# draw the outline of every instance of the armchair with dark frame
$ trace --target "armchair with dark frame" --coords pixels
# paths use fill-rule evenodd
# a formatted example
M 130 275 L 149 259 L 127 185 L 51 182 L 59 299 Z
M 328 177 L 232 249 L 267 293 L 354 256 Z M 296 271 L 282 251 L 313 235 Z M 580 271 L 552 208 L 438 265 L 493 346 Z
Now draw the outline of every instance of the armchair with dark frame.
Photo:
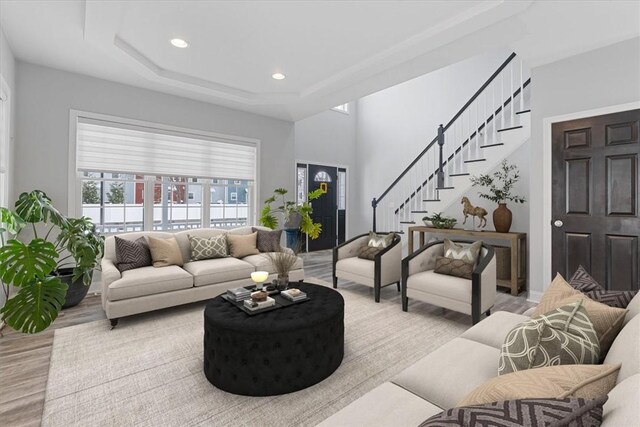
M 437 273 L 434 272 L 436 261 L 436 256 L 444 256 L 444 241 L 438 241 L 426 245 L 402 260 L 402 305 L 403 311 L 408 311 L 408 299 L 412 298 L 448 309 L 471 315 L 473 324 L 478 323 L 483 312 L 489 315 L 496 298 L 496 261 L 493 247 L 483 244 L 480 253 L 478 262 L 473 271 L 471 280 Z M 455 242 L 461 244 L 469 244 L 469 242 Z
M 361 246 L 367 244 L 369 234 L 361 234 L 347 241 L 333 249 L 333 287 L 337 288 L 339 278 L 351 281 L 374 288 L 375 302 L 380 302 L 380 288 L 396 283 L 400 292 L 401 268 L 401 258 L 402 248 L 400 236 L 396 234 L 391 244 L 374 256 L 374 261 L 358 258 L 358 252 Z M 380 235 L 388 233 L 376 233 Z

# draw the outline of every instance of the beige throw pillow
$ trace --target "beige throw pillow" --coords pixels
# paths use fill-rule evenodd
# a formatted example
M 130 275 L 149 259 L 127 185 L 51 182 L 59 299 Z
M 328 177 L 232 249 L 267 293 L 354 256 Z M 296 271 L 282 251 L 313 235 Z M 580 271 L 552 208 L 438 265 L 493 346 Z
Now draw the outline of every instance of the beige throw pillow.
M 154 267 L 162 267 L 174 265 L 181 266 L 183 265 L 183 261 L 181 251 L 175 238 L 171 237 L 166 239 L 161 239 L 152 237 L 148 237 L 149 248 Z
M 589 399 L 594 399 L 609 393 L 615 385 L 619 370 L 621 365 L 563 365 L 546 367 L 515 372 L 492 378 L 478 387 L 466 396 L 457 406 L 463 406 L 476 405 L 505 400 L 539 398 L 558 398 L 575 397 Z
M 246 235 L 237 235 L 227 234 L 227 241 L 229 245 L 230 253 L 231 256 L 237 258 L 243 258 L 243 257 L 260 253 L 257 247 L 257 232 Z
M 582 305 L 586 310 L 589 317 L 592 322 L 597 333 L 600 343 L 600 353 L 601 361 L 605 357 L 613 341 L 622 328 L 627 310 L 618 308 L 610 307 L 606 305 L 592 300 L 582 293 L 569 285 L 559 273 L 558 273 L 543 295 L 540 303 L 531 317 L 535 317 L 557 308 L 582 300 Z

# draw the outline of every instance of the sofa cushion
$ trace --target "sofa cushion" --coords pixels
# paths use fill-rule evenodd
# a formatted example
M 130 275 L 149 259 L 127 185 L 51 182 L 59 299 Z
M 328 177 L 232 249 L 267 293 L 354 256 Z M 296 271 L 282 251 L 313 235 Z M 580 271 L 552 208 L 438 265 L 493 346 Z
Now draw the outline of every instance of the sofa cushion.
M 481 384 L 496 376 L 498 367 L 499 350 L 493 347 L 462 338 L 455 338 L 426 356 L 393 378 L 392 382 L 442 408 L 452 408 L 465 396 Z
M 122 273 L 122 277 L 109 285 L 108 290 L 108 300 L 113 301 L 139 297 L 148 295 L 161 293 L 193 287 L 194 279 L 192 275 L 177 266 L 170 266 L 159 268 L 149 266 L 126 271 Z
M 148 237 L 149 247 L 154 267 L 164 267 L 173 265 L 182 266 L 184 262 L 180 248 L 175 238 L 171 237 L 166 239 L 161 239 L 152 237 Z
M 255 267 L 247 262 L 230 257 L 226 258 L 203 260 L 186 263 L 183 267 L 189 273 L 194 276 L 194 286 L 202 286 L 235 280 L 244 279 L 250 279 L 251 273 L 255 271 Z
M 242 261 L 246 262 L 250 264 L 254 267 L 256 271 L 266 271 L 270 273 L 274 273 L 276 272 L 271 261 L 266 253 L 262 254 L 252 255 L 242 258 Z M 302 258 L 298 257 L 291 270 L 303 269 L 303 262 Z M 274 254 L 273 252 L 270 254 Z
M 115 236 L 115 248 L 116 258 L 115 267 L 121 272 L 133 269 L 152 265 L 152 260 L 148 244 L 145 238 L 141 237 L 133 241 L 128 240 Z
M 425 419 L 440 412 L 440 408 L 403 389 L 391 383 L 387 382 L 377 387 L 322 422 L 316 427 L 333 427 L 356 426 L 378 427 L 397 426 L 416 426 Z
M 622 330 L 613 343 L 603 363 L 612 364 L 623 364 L 617 381 L 620 382 L 633 375 L 640 374 L 640 316 L 635 316 Z
M 477 406 L 468 406 L 449 409 L 426 420 L 418 427 L 453 427 L 457 426 L 464 427 L 480 425 L 485 426 L 516 427 L 579 426 L 588 426 L 595 427 L 601 424 L 603 416 L 603 405 L 608 396 L 602 396 L 595 399 L 570 398 L 560 399 L 527 399 L 502 401 L 489 403 Z
M 376 264 L 372 261 L 363 259 L 356 257 L 352 257 L 339 260 L 336 264 L 336 271 L 342 271 L 374 280 L 374 266 Z
M 249 255 L 259 254 L 257 247 L 257 232 L 251 234 L 245 235 L 235 235 L 227 234 L 227 243 L 228 241 L 230 255 L 235 258 L 243 258 Z
M 630 426 L 637 425 L 640 418 L 640 405 L 637 404 L 640 402 L 640 374 L 636 374 L 621 381 L 608 394 L 609 399 L 604 406 L 604 416 L 603 427 L 611 427 Z
M 502 347 L 499 366 L 499 375 L 517 371 L 554 365 L 577 364 L 594 364 L 600 361 L 600 348 L 597 334 L 580 300 L 575 303 L 560 307 L 549 312 L 529 320 L 517 326 L 508 334 Z
M 280 242 L 282 233 L 282 229 L 270 231 L 261 230 L 254 227 L 253 226 L 252 231 L 257 233 L 257 241 L 256 245 L 259 252 L 263 253 L 270 252 L 277 252 L 281 251 L 281 247 Z
M 626 308 L 635 295 L 639 293 L 636 291 L 620 291 L 614 290 L 608 291 L 589 275 L 587 271 L 580 265 L 569 281 L 569 284 L 574 288 L 586 294 L 589 298 L 612 307 L 622 308 Z
M 515 372 L 493 378 L 479 386 L 458 402 L 458 406 L 475 405 L 505 400 L 533 398 L 554 398 L 577 397 L 593 399 L 606 394 L 615 386 L 620 364 L 616 365 L 566 365 L 552 366 Z
M 605 356 L 610 346 L 622 327 L 627 310 L 623 309 L 610 307 L 592 300 L 579 291 L 572 288 L 564 279 L 560 274 L 557 274 L 551 284 L 544 293 L 539 304 L 536 308 L 534 315 L 535 316 L 545 313 L 555 308 L 572 303 L 580 299 L 590 318 L 599 337 L 601 350 L 600 349 L 601 357 Z
M 463 333 L 461 337 L 481 343 L 499 349 L 501 349 L 507 335 L 514 327 L 530 319 L 528 316 L 503 311 L 499 311 L 492 314 Z
M 429 270 L 409 276 L 407 283 L 407 288 L 418 290 L 424 292 L 433 294 L 469 304 L 471 304 L 471 287 L 472 283 L 470 280 L 457 277 L 439 274 L 432 270 Z
M 193 261 L 217 258 L 223 258 L 228 256 L 227 240 L 225 235 L 212 236 L 207 238 L 188 235 L 191 250 L 190 260 Z

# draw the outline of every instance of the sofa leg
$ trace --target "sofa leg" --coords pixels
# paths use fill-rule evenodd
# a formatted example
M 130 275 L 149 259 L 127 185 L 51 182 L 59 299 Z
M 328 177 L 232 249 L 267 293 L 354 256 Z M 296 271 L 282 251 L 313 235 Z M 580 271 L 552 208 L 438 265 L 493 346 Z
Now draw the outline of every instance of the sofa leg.
M 408 310 L 408 297 L 403 297 L 402 300 L 402 310 L 405 312 L 409 311 Z
M 118 322 L 119 319 L 115 318 L 116 319 L 110 319 L 111 328 L 110 329 L 112 330 L 117 326 Z
M 490 309 L 486 311 L 486 316 L 490 316 L 491 314 L 491 309 Z
M 338 281 L 338 279 L 335 275 L 333 278 L 333 288 L 336 289 L 337 289 Z

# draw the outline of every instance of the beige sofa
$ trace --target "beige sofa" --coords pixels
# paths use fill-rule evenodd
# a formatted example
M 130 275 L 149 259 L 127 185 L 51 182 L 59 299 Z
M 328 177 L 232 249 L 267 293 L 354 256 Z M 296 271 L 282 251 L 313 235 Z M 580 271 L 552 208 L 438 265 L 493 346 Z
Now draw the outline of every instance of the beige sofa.
M 496 312 L 451 341 L 426 356 L 387 382 L 374 389 L 322 422 L 319 426 L 369 426 L 417 426 L 423 421 L 447 408 L 452 408 L 470 392 L 483 383 L 497 375 L 500 349 L 506 335 L 513 327 L 529 318 L 528 316 L 504 312 Z M 617 337 L 604 360 L 604 364 L 621 364 L 616 386 L 609 394 L 609 400 L 605 403 L 603 427 L 628 427 L 640 425 L 640 293 L 631 302 L 623 329 Z
M 276 277 L 273 267 L 265 254 L 251 255 L 241 259 L 231 257 L 196 261 L 191 261 L 191 251 L 188 236 L 209 237 L 226 233 L 243 235 L 252 233 L 252 227 L 242 227 L 231 230 L 222 230 L 209 228 L 188 230 L 175 233 L 159 232 L 135 232 L 118 235 L 118 237 L 129 240 L 135 240 L 142 236 L 152 236 L 158 238 L 175 237 L 181 250 L 184 263 L 183 267 L 173 266 L 156 268 L 151 266 L 120 272 L 115 265 L 116 256 L 114 236 L 106 237 L 104 255 L 101 263 L 102 269 L 102 306 L 113 328 L 121 317 L 212 298 L 224 292 L 228 289 L 252 284 L 250 276 L 253 271 L 269 271 L 269 281 Z M 304 277 L 303 260 L 299 258 L 289 275 L 290 281 L 302 281 Z M 254 227 L 265 230 L 269 230 L 263 227 Z

